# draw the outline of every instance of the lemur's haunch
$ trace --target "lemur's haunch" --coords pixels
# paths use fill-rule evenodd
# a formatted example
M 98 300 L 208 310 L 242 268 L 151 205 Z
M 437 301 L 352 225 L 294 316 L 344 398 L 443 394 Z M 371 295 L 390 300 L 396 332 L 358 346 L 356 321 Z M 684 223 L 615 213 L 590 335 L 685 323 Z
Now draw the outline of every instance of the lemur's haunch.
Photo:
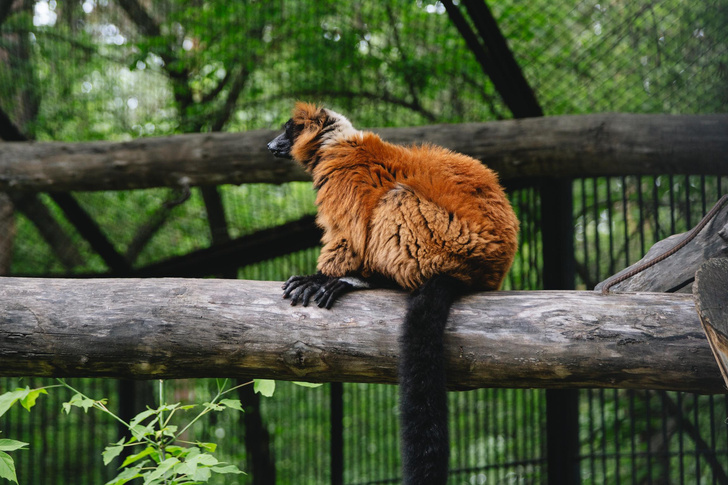
M 297 103 L 283 133 L 267 145 L 277 157 L 293 158 L 311 173 L 317 193 L 317 222 L 324 231 L 317 275 L 293 276 L 284 285 L 284 297 L 306 306 L 312 298 L 321 307 L 330 308 L 338 296 L 350 290 L 371 287 L 373 281 L 390 281 L 407 290 L 412 290 L 400 340 L 401 349 L 399 373 L 404 484 L 437 484 L 446 482 L 449 452 L 443 335 L 450 307 L 454 299 L 467 290 L 497 290 L 513 260 L 517 245 L 518 222 L 495 173 L 473 158 L 432 145 L 405 147 L 384 142 L 375 134 L 356 130 L 343 115 L 309 104 Z

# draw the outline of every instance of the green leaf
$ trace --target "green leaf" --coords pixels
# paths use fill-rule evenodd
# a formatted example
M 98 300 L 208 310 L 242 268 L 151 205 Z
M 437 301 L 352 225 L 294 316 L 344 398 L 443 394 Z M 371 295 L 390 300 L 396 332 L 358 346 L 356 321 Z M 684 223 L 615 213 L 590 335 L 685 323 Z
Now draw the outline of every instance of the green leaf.
M 224 411 L 225 407 L 219 403 L 214 403 L 206 402 L 202 404 L 204 405 L 203 406 L 211 410 L 211 411 L 215 411 L 219 412 Z
M 293 384 L 303 387 L 312 388 L 316 388 L 320 387 L 324 384 L 322 383 L 314 383 L 297 381 L 293 381 L 292 380 Z
M 0 439 L 0 451 L 12 451 L 20 449 L 28 445 L 28 443 L 23 442 L 10 439 Z
M 184 458 L 190 453 L 190 449 L 180 446 L 175 445 L 171 445 L 166 447 L 167 453 L 176 457 L 180 458 Z
M 129 428 L 129 429 L 133 437 L 139 441 L 143 440 L 145 436 L 149 435 L 154 434 L 154 428 L 150 425 L 144 426 L 140 425 L 136 425 Z
M 217 445 L 216 443 L 198 442 L 196 442 L 196 445 L 204 451 L 208 452 L 213 453 L 216 451 Z
M 29 387 L 25 389 L 17 389 L 14 391 L 10 391 L 0 395 L 0 417 L 17 401 L 24 398 L 30 391 Z
M 267 379 L 254 379 L 254 391 L 266 397 L 271 397 L 275 390 L 275 381 Z
M 92 399 L 86 397 L 79 393 L 76 393 L 67 403 L 63 403 L 63 407 L 64 411 L 68 414 L 72 406 L 83 408 L 85 413 L 94 405 L 95 401 Z
M 193 476 L 193 479 L 197 481 L 203 482 L 203 483 L 208 481 L 211 477 L 212 472 L 211 472 L 210 468 L 197 468 Z
M 176 471 L 181 474 L 185 474 L 192 477 L 196 480 L 204 480 L 199 476 L 200 466 L 206 466 L 208 467 L 218 465 L 219 461 L 212 455 L 202 453 L 198 453 L 192 456 L 192 452 L 186 461 L 178 467 Z
M 114 478 L 104 485 L 123 485 L 132 480 L 143 476 L 139 473 L 142 467 L 141 464 L 132 468 L 126 469 L 121 472 Z
M 0 451 L 0 478 L 4 478 L 13 482 L 18 483 L 13 459 L 7 453 Z
M 212 471 L 219 474 L 243 474 L 247 475 L 247 474 L 234 465 L 227 465 L 225 466 L 215 466 L 211 468 Z
M 126 439 L 123 438 L 113 445 L 107 446 L 102 454 L 103 460 L 104 465 L 107 465 L 122 452 L 123 448 L 123 444 Z
M 183 475 L 193 476 L 197 469 L 197 463 L 194 463 L 188 460 L 182 463 L 176 470 L 177 473 Z
M 136 454 L 131 455 L 127 457 L 124 461 L 121 466 L 122 468 L 143 458 L 153 454 L 157 451 L 151 446 L 147 446 L 144 450 Z
M 158 414 L 157 410 L 148 409 L 148 410 L 142 412 L 136 415 L 129 423 L 131 427 L 135 427 L 136 426 L 149 417 L 153 415 Z
M 175 438 L 178 430 L 178 426 L 174 425 L 170 425 L 160 430 L 163 436 L 172 437 L 170 438 Z
M 213 466 L 219 464 L 219 460 L 212 455 L 204 453 L 202 453 L 194 457 L 194 458 L 199 464 L 207 466 Z
M 240 400 L 232 399 L 222 399 L 219 403 L 229 408 L 235 409 L 241 411 L 242 413 L 243 409 Z
M 48 394 L 45 389 L 34 389 L 28 393 L 25 397 L 20 400 L 21 404 L 25 409 L 29 411 L 34 406 L 37 399 L 40 394 Z
M 177 458 L 173 457 L 170 457 L 161 462 L 154 471 L 145 478 L 144 485 L 147 485 L 160 478 L 161 478 L 168 472 L 176 465 L 181 462 Z
M 174 410 L 180 407 L 180 403 L 177 403 L 173 404 L 163 404 L 153 412 L 160 413 L 158 412 L 170 411 Z

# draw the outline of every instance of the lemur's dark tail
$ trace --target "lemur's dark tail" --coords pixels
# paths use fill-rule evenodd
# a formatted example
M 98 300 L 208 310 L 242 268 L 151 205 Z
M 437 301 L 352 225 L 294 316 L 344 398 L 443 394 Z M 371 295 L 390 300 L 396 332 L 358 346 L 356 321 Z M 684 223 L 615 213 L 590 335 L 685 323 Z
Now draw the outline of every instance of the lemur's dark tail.
M 426 282 L 410 298 L 400 338 L 400 363 L 399 367 L 400 399 L 400 418 L 403 471 L 403 484 L 408 485 L 430 485 L 445 484 L 447 480 L 449 455 L 449 445 L 446 384 L 444 361 L 444 331 L 451 305 L 461 291 L 462 284 L 456 279 L 449 276 L 437 275 Z

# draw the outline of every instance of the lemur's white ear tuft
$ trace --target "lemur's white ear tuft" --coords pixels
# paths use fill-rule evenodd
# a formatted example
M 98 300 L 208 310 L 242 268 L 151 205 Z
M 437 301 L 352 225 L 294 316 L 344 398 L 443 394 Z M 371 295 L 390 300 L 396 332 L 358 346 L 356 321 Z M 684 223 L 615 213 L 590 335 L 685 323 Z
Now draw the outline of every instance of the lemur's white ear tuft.
M 327 120 L 324 124 L 329 126 L 328 131 L 323 137 L 323 141 L 322 145 L 327 145 L 339 139 L 352 137 L 360 133 L 359 131 L 355 129 L 349 120 L 344 116 L 330 109 L 324 109 L 327 115 Z

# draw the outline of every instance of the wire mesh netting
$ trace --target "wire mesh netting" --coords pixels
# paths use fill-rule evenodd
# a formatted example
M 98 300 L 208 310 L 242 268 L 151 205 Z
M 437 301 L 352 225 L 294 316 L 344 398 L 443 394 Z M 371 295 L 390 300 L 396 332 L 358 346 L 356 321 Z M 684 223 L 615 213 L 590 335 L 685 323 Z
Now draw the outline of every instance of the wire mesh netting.
M 42 141 L 118 140 L 192 132 L 237 131 L 280 127 L 296 98 L 317 101 L 346 114 L 358 128 L 498 120 L 512 115 L 453 24 L 443 3 L 426 1 L 343 2 L 282 0 L 271 2 L 96 0 L 7 0 L 0 2 L 0 110 L 25 138 Z M 610 112 L 705 114 L 725 112 L 728 105 L 728 3 L 724 0 L 519 2 L 508 0 L 489 6 L 546 115 Z M 724 397 L 648 391 L 584 390 L 579 392 L 579 464 L 582 483 L 725 483 L 728 466 L 728 405 Z M 261 416 L 270 435 L 277 483 L 319 483 L 331 481 L 333 462 L 342 459 L 344 483 L 399 483 L 399 451 L 395 387 L 369 384 L 343 384 L 343 419 L 332 427 L 332 391 L 328 385 L 312 390 L 281 382 L 274 396 L 261 402 Z M 692 227 L 728 187 L 726 177 L 657 175 L 574 180 L 574 239 L 577 289 L 586 289 L 639 259 L 655 241 Z M 546 404 L 543 390 L 484 389 L 450 394 L 452 483 L 546 483 Z M 136 269 L 213 244 L 205 196 L 195 188 L 183 203 L 176 188 L 74 193 L 74 197 L 131 266 Z M 55 389 L 29 413 L 15 406 L 0 418 L 0 436 L 30 442 L 29 451 L 13 453 L 21 483 L 103 483 L 116 473 L 102 463 L 101 450 L 120 436 L 117 424 L 91 412 L 61 413 L 61 403 L 69 398 Z M 0 198 L 0 220 L 12 237 L 0 245 L 0 266 L 9 275 L 47 276 L 99 274 L 110 268 L 51 195 L 39 194 L 36 199 L 17 202 L 14 214 Z M 229 238 L 238 238 L 315 213 L 314 196 L 309 182 L 218 187 Z M 504 290 L 541 289 L 544 284 L 539 190 L 525 185 L 509 193 L 521 223 L 520 249 Z M 241 415 L 222 413 L 193 427 L 194 439 L 220 442 L 219 457 L 247 469 L 251 452 L 242 438 L 247 430 Z M 274 280 L 315 271 L 318 249 L 311 248 L 239 268 L 239 278 Z M 137 410 L 156 403 L 152 384 L 90 379 L 68 381 L 117 409 L 133 388 Z M 205 400 L 214 384 L 201 380 L 170 382 L 165 388 L 169 402 Z M 3 378 L 0 390 L 49 384 L 48 380 Z M 333 432 L 343 432 L 342 450 L 328 449 Z M 250 477 L 220 479 L 219 483 L 254 483 Z M 9 139 L 10 127 L 0 124 L 0 138 Z

